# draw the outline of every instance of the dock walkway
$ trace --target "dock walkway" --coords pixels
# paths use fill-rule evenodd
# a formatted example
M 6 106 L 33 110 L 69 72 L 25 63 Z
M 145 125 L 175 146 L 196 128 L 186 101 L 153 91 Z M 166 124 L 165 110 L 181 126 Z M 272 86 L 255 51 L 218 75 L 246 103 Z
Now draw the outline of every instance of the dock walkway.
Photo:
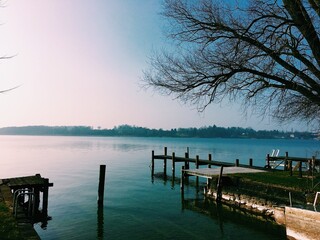
M 212 178 L 215 176 L 219 176 L 220 174 L 220 168 L 204 168 L 202 169 L 195 169 L 183 170 L 186 174 L 196 176 L 208 178 Z M 249 168 L 239 167 L 226 167 L 224 168 L 223 169 L 223 174 L 228 174 L 247 173 L 251 173 L 266 172 L 263 170 Z

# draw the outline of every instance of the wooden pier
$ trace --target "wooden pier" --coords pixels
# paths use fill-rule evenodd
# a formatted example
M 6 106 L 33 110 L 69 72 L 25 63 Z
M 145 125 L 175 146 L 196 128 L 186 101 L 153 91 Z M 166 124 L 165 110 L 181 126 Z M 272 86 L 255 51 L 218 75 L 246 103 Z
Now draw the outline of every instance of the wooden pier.
M 211 166 L 222 167 L 220 166 L 227 167 L 234 167 L 232 166 L 240 167 L 258 169 L 263 170 L 264 168 L 263 167 L 253 166 L 253 158 L 249 158 L 248 165 L 244 164 L 240 164 L 239 159 L 236 159 L 234 163 L 229 162 L 217 161 L 212 160 L 212 155 L 208 153 L 208 158 L 206 159 L 200 159 L 198 155 L 194 158 L 190 158 L 188 152 L 186 152 L 184 157 L 180 157 L 176 156 L 174 152 L 170 155 L 168 155 L 167 151 L 167 147 L 164 147 L 164 154 L 160 155 L 155 155 L 154 151 L 152 151 L 152 156 L 151 171 L 152 177 L 154 174 L 155 160 L 163 160 L 163 173 L 165 177 L 167 174 L 167 160 L 171 160 L 172 165 L 171 170 L 172 168 L 172 175 L 174 179 L 175 173 L 176 163 L 180 162 L 184 163 L 184 169 L 186 170 L 190 169 L 190 163 L 194 164 L 196 169 L 199 169 L 199 166 L 204 165 L 205 165 L 209 168 L 211 168 Z
M 26 239 L 39 239 L 36 233 L 33 229 L 33 224 L 38 222 L 42 222 L 42 227 L 46 227 L 48 219 L 51 219 L 48 215 L 48 199 L 49 187 L 53 187 L 53 183 L 49 183 L 49 178 L 42 178 L 40 174 L 37 174 L 33 176 L 18 177 L 14 178 L 0 179 L 0 191 L 2 199 L 8 208 L 12 210 L 13 216 L 17 219 L 18 226 L 21 232 L 26 233 Z M 43 208 L 39 209 L 41 201 Z
M 302 177 L 303 168 L 303 164 L 307 165 L 306 166 L 307 171 L 313 171 L 318 167 L 320 166 L 320 159 L 316 159 L 316 157 L 314 156 L 307 158 L 295 157 L 289 156 L 289 155 L 288 151 L 287 153 L 286 151 L 285 156 L 272 156 L 269 154 L 267 154 L 266 159 L 266 168 L 275 169 L 276 169 L 281 166 L 281 168 L 282 166 L 284 171 L 288 171 L 290 172 L 290 176 L 292 176 L 292 172 L 298 170 L 299 172 L 299 177 Z M 294 167 L 294 163 L 296 163 L 295 165 Z

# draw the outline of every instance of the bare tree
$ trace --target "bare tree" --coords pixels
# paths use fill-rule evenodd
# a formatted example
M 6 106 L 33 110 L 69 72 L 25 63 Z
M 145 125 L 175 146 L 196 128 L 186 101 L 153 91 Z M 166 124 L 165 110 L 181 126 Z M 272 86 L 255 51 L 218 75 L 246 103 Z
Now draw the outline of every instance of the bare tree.
M 252 106 L 263 116 L 269 114 L 278 119 L 285 120 L 295 120 L 320 121 L 320 0 L 254 0 L 240 4 L 235 3 L 228 5 L 224 2 L 211 0 L 196 1 L 180 0 L 165 0 L 163 14 L 170 24 L 168 36 L 173 39 L 176 46 L 175 50 L 170 52 L 164 51 L 153 56 L 150 61 L 150 68 L 144 74 L 144 79 L 148 85 L 165 94 L 171 94 L 185 102 L 190 102 L 197 105 L 200 111 L 204 110 L 210 103 L 218 102 L 227 97 L 232 101 L 242 100 L 245 107 Z

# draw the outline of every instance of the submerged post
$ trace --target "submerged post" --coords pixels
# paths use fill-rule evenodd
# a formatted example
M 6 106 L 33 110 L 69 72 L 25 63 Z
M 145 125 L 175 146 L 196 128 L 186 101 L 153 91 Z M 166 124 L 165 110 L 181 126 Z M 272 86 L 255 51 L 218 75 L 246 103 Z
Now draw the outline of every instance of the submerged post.
M 101 206 L 103 205 L 104 193 L 105 179 L 105 175 L 106 165 L 100 165 L 99 181 L 98 196 L 98 205 Z

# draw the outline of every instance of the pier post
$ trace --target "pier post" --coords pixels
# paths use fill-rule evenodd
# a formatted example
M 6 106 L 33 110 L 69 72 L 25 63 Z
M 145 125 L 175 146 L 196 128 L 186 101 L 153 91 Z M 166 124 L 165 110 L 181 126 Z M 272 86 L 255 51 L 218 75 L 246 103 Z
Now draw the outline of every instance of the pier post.
M 172 176 L 174 182 L 175 174 L 175 154 L 173 151 L 172 156 Z
M 196 160 L 195 165 L 196 163 L 196 169 L 199 169 L 199 155 L 196 155 Z M 199 185 L 199 178 L 200 177 L 196 176 L 196 185 L 197 189 Z
M 288 152 L 286 152 L 285 155 L 284 167 L 284 171 L 287 171 L 288 169 Z
M 167 175 L 167 158 L 166 157 L 164 158 L 163 167 L 163 172 L 165 178 Z M 167 147 L 164 147 L 164 156 L 166 156 L 167 156 Z
M 302 178 L 302 161 L 301 161 L 297 164 L 299 164 L 299 178 Z
M 185 154 L 185 169 L 189 169 L 189 154 L 187 151 Z
M 48 216 L 48 195 L 49 183 L 49 179 L 45 178 L 44 180 L 43 195 L 42 212 L 43 216 Z
M 100 165 L 99 181 L 98 194 L 98 205 L 101 206 L 103 205 L 104 194 L 105 180 L 105 175 L 106 165 Z
M 267 165 L 266 163 L 267 168 L 271 169 L 270 168 L 270 154 L 267 154 Z
M 252 167 L 253 165 L 253 159 L 251 157 L 249 160 L 249 166 Z
M 196 169 L 200 168 L 199 167 L 199 155 L 196 155 L 196 163 L 195 161 Z
M 212 155 L 210 154 L 208 154 L 208 161 L 212 162 L 210 161 L 212 161 Z M 211 164 L 208 164 L 208 168 L 211 168 Z
M 181 175 L 181 183 L 180 187 L 182 194 L 184 191 L 184 185 L 185 175 L 185 171 L 184 173 L 185 168 L 186 167 L 182 166 Z
M 151 168 L 151 175 L 153 178 L 154 174 L 154 150 L 152 150 L 152 155 Z
M 236 159 L 235 166 L 238 167 L 239 167 L 239 159 Z
M 220 171 L 219 178 L 218 176 L 217 189 L 217 196 L 216 200 L 217 202 L 221 202 L 222 194 L 222 180 L 223 166 L 221 166 Z

